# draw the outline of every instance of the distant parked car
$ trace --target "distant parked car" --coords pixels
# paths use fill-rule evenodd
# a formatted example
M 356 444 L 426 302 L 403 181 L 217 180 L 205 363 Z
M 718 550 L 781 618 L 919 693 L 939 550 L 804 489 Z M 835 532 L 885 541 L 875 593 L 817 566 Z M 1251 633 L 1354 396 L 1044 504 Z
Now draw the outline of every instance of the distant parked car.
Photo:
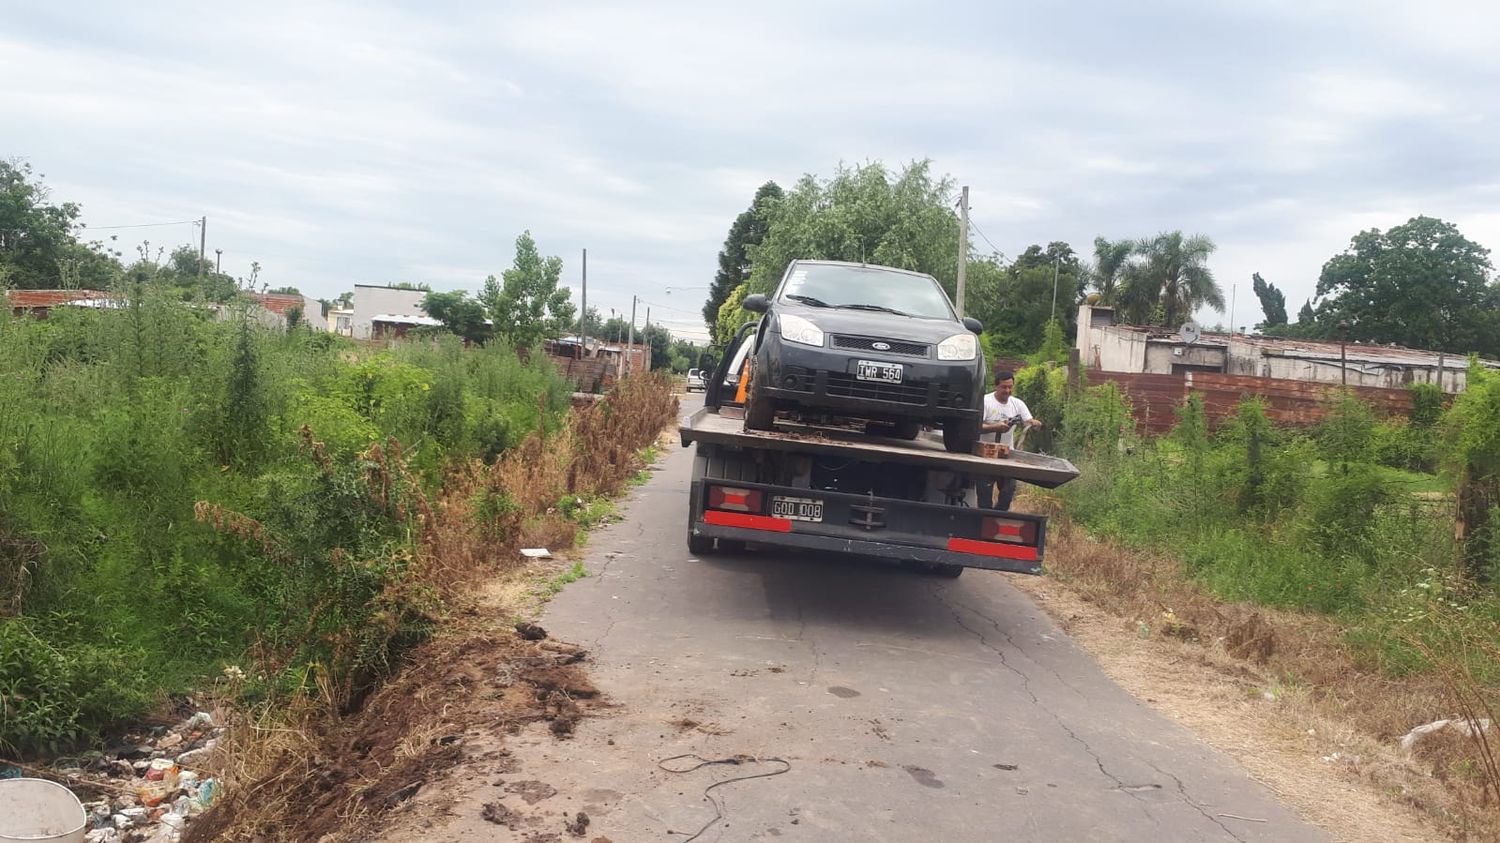
M 793 260 L 773 296 L 747 295 L 742 306 L 761 315 L 747 395 L 744 426 L 752 430 L 771 429 L 778 411 L 788 410 L 803 416 L 836 416 L 889 425 L 898 437 L 914 439 L 923 425 L 941 425 L 946 450 L 968 453 L 978 438 L 986 383 L 984 362 L 977 336 L 983 326 L 973 318 L 960 318 L 939 283 L 930 275 L 893 268 L 841 262 Z
M 686 378 L 686 391 L 691 392 L 695 390 L 702 391 L 706 390 L 706 378 L 703 372 L 697 368 L 693 368 L 688 371 Z

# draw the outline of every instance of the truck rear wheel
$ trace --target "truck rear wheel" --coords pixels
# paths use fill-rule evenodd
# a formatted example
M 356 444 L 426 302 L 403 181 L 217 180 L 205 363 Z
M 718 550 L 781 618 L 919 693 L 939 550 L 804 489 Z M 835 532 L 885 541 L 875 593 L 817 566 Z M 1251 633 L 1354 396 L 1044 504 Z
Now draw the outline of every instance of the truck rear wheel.
M 711 555 L 715 550 L 715 540 L 711 537 L 698 535 L 692 532 L 690 527 L 687 542 L 689 553 L 700 556 Z
M 945 449 L 952 453 L 971 453 L 975 444 L 979 440 L 980 426 L 980 420 L 976 418 L 971 420 L 950 420 L 943 423 L 943 438 Z

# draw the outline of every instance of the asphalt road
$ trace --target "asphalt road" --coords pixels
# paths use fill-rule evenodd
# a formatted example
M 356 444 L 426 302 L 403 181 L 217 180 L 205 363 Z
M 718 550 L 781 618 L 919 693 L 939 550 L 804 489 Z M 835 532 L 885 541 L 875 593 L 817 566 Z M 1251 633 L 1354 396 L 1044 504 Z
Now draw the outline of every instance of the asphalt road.
M 969 569 L 958 581 L 930 577 L 867 560 L 767 552 L 691 558 L 684 543 L 691 450 L 679 448 L 623 505 L 624 520 L 591 536 L 585 560 L 590 576 L 564 588 L 541 619 L 554 637 L 589 646 L 593 654 L 592 678 L 614 705 L 601 716 L 582 722 L 574 739 L 560 742 L 539 731 L 510 742 L 523 774 L 558 788 L 552 809 L 589 813 L 588 840 L 602 835 L 614 842 L 686 839 L 715 816 L 703 790 L 718 780 L 788 769 L 779 775 L 726 784 L 711 791 L 725 813 L 699 840 L 906 841 L 1090 840 L 1169 841 L 1309 841 L 1329 838 L 1301 821 L 1233 762 L 1115 686 L 1004 574 Z M 668 773 L 657 762 L 687 752 L 709 760 L 741 756 L 783 759 Z M 446 839 L 494 839 L 495 825 L 446 828 Z M 681 758 L 666 765 L 680 770 L 698 762 Z

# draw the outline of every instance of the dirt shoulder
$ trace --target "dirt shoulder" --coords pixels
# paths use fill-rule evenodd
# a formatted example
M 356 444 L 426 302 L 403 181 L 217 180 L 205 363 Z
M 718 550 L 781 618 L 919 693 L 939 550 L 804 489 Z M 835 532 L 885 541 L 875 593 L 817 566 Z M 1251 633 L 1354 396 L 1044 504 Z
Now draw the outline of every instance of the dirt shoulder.
M 1463 805 L 1417 760 L 1403 754 L 1394 740 L 1376 738 L 1352 725 L 1341 698 L 1346 689 L 1298 684 L 1270 654 L 1276 649 L 1301 648 L 1311 657 L 1337 650 L 1337 630 L 1314 619 L 1262 610 L 1210 604 L 1185 581 L 1175 594 L 1160 588 L 1161 560 L 1131 560 L 1128 552 L 1103 544 L 1062 523 L 1048 549 L 1052 575 L 1012 578 L 1016 587 L 1031 596 L 1078 644 L 1094 656 L 1107 676 L 1136 697 L 1189 729 L 1204 742 L 1236 759 L 1244 769 L 1307 819 L 1341 841 L 1428 841 L 1438 839 L 1495 839 L 1492 820 Z M 1368 688 L 1368 693 L 1403 693 L 1399 687 Z M 1130 576 L 1151 567 L 1152 576 Z

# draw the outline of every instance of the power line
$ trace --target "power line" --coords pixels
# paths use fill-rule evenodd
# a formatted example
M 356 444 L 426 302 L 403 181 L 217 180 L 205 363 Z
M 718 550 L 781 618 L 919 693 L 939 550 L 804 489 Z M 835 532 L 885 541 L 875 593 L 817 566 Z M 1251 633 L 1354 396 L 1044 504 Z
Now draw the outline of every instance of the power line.
M 970 228 L 974 230 L 992 249 L 997 254 L 1003 254 L 1002 250 L 994 244 L 974 222 L 970 219 L 969 224 Z
M 193 220 L 127 225 L 101 226 L 92 226 L 84 225 L 83 227 L 91 231 L 104 230 L 111 230 L 169 226 L 187 224 L 191 224 L 195 225 L 199 224 L 200 220 L 194 218 Z

